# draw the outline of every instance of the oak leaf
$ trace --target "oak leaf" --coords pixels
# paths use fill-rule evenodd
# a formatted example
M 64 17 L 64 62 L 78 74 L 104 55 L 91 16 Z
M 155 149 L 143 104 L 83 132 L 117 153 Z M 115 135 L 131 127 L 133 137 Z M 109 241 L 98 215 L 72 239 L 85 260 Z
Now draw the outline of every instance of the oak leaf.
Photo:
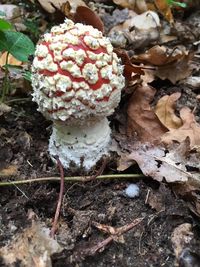
M 191 148 L 200 146 L 200 125 L 196 122 L 195 117 L 191 110 L 187 107 L 183 107 L 180 111 L 180 116 L 182 120 L 183 124 L 180 128 L 176 129 L 170 129 L 170 131 L 166 133 L 161 137 L 162 141 L 166 144 L 170 144 L 174 141 L 178 141 L 180 143 L 186 139 L 188 136 L 190 140 L 190 146 Z
M 175 102 L 180 98 L 181 94 L 182 93 L 177 92 L 170 95 L 166 95 L 159 99 L 155 108 L 155 112 L 157 116 L 164 126 L 169 129 L 176 129 L 182 126 L 182 121 L 175 113 Z
M 127 112 L 128 116 L 128 121 L 127 132 L 128 136 L 134 136 L 137 132 L 137 140 L 148 142 L 152 142 L 160 139 L 160 138 L 168 129 L 161 123 L 153 110 L 150 105 L 156 91 L 153 87 L 147 86 L 139 85 L 132 95 L 129 101 Z
M 197 180 L 200 185 L 200 179 L 198 173 L 191 174 L 191 173 L 187 171 L 187 167 L 193 164 L 187 157 L 190 149 L 188 143 L 189 143 L 188 139 L 179 145 L 174 145 L 167 149 L 163 146 L 153 145 L 149 143 L 142 143 L 138 142 L 133 145 L 131 153 L 129 155 L 125 154 L 122 154 L 123 159 L 120 161 L 124 163 L 120 167 L 119 165 L 118 170 L 123 171 L 125 166 L 129 166 L 136 161 L 144 175 L 149 176 L 156 180 L 160 182 L 165 181 L 169 183 L 180 182 L 186 182 L 189 180 Z
M 144 53 L 139 55 L 136 55 L 131 58 L 132 62 L 142 63 L 147 64 L 151 64 L 158 67 L 157 68 L 155 72 L 156 76 L 163 80 L 168 79 L 174 84 L 178 81 L 188 77 L 191 73 L 191 68 L 190 70 L 189 63 L 193 56 L 193 53 L 192 53 L 188 51 L 182 46 L 178 46 L 173 49 L 168 49 L 167 47 L 163 46 L 156 45 Z

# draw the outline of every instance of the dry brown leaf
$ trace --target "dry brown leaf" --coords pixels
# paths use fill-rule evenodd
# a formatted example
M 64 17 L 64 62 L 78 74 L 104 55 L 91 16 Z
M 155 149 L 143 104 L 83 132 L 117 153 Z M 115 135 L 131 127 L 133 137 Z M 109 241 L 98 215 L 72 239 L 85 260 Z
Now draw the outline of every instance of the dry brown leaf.
M 152 109 L 150 105 L 150 104 L 153 99 L 155 93 L 155 89 L 149 86 L 145 86 L 139 85 L 131 97 L 130 101 L 129 102 L 127 111 L 128 115 L 128 125 L 127 130 L 128 136 L 132 136 L 136 134 L 137 132 L 137 139 L 141 141 L 150 142 L 157 140 L 161 139 L 159 138 L 168 130 L 162 124 Z
M 176 61 L 186 55 L 188 55 L 188 51 L 186 51 L 185 47 L 181 46 L 178 46 L 174 49 L 170 49 L 165 46 L 155 45 L 144 53 L 142 54 L 136 55 L 132 57 L 132 60 L 135 60 L 139 62 L 150 64 L 157 66 L 162 66 Z
M 191 53 L 184 55 L 174 63 L 162 66 L 160 66 L 157 70 L 155 74 L 156 76 L 163 80 L 167 79 L 171 81 L 174 84 L 178 81 L 182 80 L 188 77 L 192 73 L 192 69 L 190 68 L 189 63 L 193 56 L 193 54 Z
M 48 267 L 52 267 L 51 260 L 51 255 L 54 253 L 58 253 L 62 251 L 61 247 L 56 240 L 52 239 L 49 235 L 50 231 L 46 228 L 40 224 L 34 222 L 32 226 L 26 229 L 21 233 L 20 233 L 15 237 L 13 239 L 9 244 L 5 246 L 0 249 L 0 255 L 4 262 L 5 266 L 16 266 L 17 262 L 20 262 L 20 266 Z
M 132 151 L 128 156 L 127 154 L 125 159 L 128 163 L 136 161 L 144 175 L 149 176 L 156 180 L 160 182 L 165 180 L 169 183 L 180 182 L 186 182 L 190 179 L 194 179 L 199 180 L 198 173 L 193 175 L 187 171 L 186 165 L 187 166 L 191 164 L 186 158 L 188 150 L 187 146 L 184 142 L 178 146 L 179 147 L 174 146 L 170 149 L 166 150 L 163 146 L 155 146 L 148 143 L 138 143 L 133 146 Z M 118 170 L 123 171 L 123 167 L 119 165 Z M 200 179 L 199 182 L 200 185 Z
M 81 23 L 89 25 L 92 25 L 93 27 L 98 29 L 99 31 L 104 32 L 104 25 L 102 21 L 98 15 L 88 7 L 84 6 L 78 6 L 74 15 L 74 19 L 76 23 Z
M 190 140 L 190 144 L 191 148 L 200 146 L 200 125 L 196 122 L 195 117 L 191 110 L 187 107 L 183 107 L 180 111 L 180 116 L 182 120 L 183 124 L 180 128 L 176 129 L 172 129 L 168 132 L 163 135 L 161 139 L 165 144 L 169 144 L 173 142 L 173 141 L 177 141 L 180 143 L 186 139 L 188 136 Z
M 124 75 L 128 81 L 131 81 L 139 77 L 141 76 L 139 75 L 143 75 L 145 74 L 141 66 L 139 66 L 132 64 L 129 57 L 127 52 L 125 50 L 119 49 L 114 49 L 115 53 L 120 57 L 124 66 Z
M 4 177 L 12 176 L 16 175 L 18 170 L 18 166 L 14 165 L 10 165 L 3 169 L 0 169 L 0 177 L 6 178 Z
M 113 0 L 114 3 L 121 6 L 125 8 L 128 8 L 136 11 L 137 12 L 141 13 L 147 11 L 147 5 L 145 0 Z
M 184 223 L 176 227 L 173 232 L 171 236 L 171 240 L 174 250 L 174 251 L 176 258 L 177 262 L 183 250 L 191 241 L 194 235 L 192 231 L 192 225 L 188 223 Z
M 160 210 L 165 210 L 165 206 L 163 202 L 162 195 L 161 196 L 160 192 L 151 191 L 148 197 L 148 199 L 146 203 L 144 204 L 148 204 L 150 207 L 158 212 L 162 211 Z
M 174 21 L 173 16 L 171 11 L 170 6 L 167 2 L 166 0 L 154 0 L 154 2 L 156 6 L 161 13 L 166 19 L 168 22 L 173 23 Z
M 155 112 L 157 116 L 164 126 L 169 129 L 176 129 L 182 126 L 182 121 L 175 113 L 175 102 L 180 98 L 181 94 L 182 93 L 177 92 L 170 95 L 166 95 L 159 99 L 155 108 Z
M 8 56 L 8 60 L 7 64 L 19 66 L 23 64 L 23 63 L 15 58 L 10 54 Z M 7 56 L 7 52 L 5 52 L 1 54 L 0 59 L 0 67 L 3 67 L 6 63 Z
M 175 83 L 178 81 L 188 77 L 191 73 L 192 70 L 191 70 L 189 66 L 189 61 L 193 58 L 193 54 L 188 51 L 182 46 L 178 46 L 173 49 L 168 49 L 167 47 L 163 46 L 156 45 L 144 53 L 139 55 L 136 55 L 131 58 L 131 61 L 134 62 L 154 65 L 158 67 L 156 70 L 155 75 L 159 77 L 161 80 L 168 79 L 173 83 Z
M 157 13 L 152 11 L 148 11 L 138 15 L 133 12 L 129 12 L 129 18 L 122 24 L 120 24 L 112 28 L 109 33 L 109 37 L 111 41 L 115 47 L 125 48 L 127 46 L 125 45 L 130 45 L 132 49 L 144 47 L 148 46 L 149 44 L 158 40 L 160 35 L 159 31 L 160 25 L 160 21 L 159 17 Z
M 54 13 L 57 10 L 59 10 L 63 12 L 66 16 L 75 13 L 77 7 L 80 6 L 85 6 L 85 5 L 84 1 L 80 0 L 38 0 L 38 1 L 45 10 L 50 13 Z

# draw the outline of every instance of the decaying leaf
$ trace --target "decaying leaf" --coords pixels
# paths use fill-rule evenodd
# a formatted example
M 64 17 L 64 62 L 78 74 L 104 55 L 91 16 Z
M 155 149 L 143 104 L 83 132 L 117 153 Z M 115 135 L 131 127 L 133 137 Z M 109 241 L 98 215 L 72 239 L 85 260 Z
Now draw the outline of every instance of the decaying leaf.
M 98 15 L 88 7 L 84 6 L 78 6 L 74 15 L 74 19 L 76 23 L 81 23 L 89 25 L 92 25 L 93 27 L 98 29 L 99 31 L 104 32 L 104 26 L 102 21 Z
M 132 49 L 138 48 L 145 47 L 151 43 L 156 41 L 159 37 L 160 20 L 159 17 L 156 12 L 150 11 L 148 11 L 138 15 L 133 12 L 129 12 L 129 18 L 122 24 L 116 26 L 111 29 L 109 33 L 109 37 L 114 45 L 114 46 L 118 47 L 123 48 L 127 45 L 131 46 Z
M 150 64 L 157 66 L 163 66 L 163 65 L 171 63 L 175 61 L 184 55 L 186 52 L 185 48 L 181 46 L 180 47 L 176 47 L 176 49 L 170 49 L 165 46 L 155 45 L 144 53 L 143 54 L 135 55 L 134 54 L 133 59 L 137 60 L 139 62 Z
M 161 79 L 163 80 L 167 79 L 171 81 L 174 84 L 179 81 L 188 77 L 192 73 L 192 69 L 190 67 L 189 63 L 193 56 L 192 52 L 184 55 L 179 59 L 177 60 L 178 61 L 171 64 L 162 66 L 161 66 L 158 68 L 155 75 Z
M 169 129 L 176 129 L 182 126 L 182 121 L 175 113 L 175 102 L 180 98 L 181 94 L 182 93 L 177 92 L 170 95 L 166 95 L 159 99 L 155 108 L 155 112 L 157 116 L 164 126 Z
M 137 140 L 148 142 L 153 142 L 160 139 L 160 137 L 168 130 L 162 124 L 152 109 L 150 104 L 153 99 L 155 93 L 155 89 L 149 86 L 145 86 L 139 85 L 132 95 L 129 101 L 127 112 L 128 116 L 128 123 L 127 130 L 128 136 L 133 136 L 137 134 Z
M 137 143 L 132 146 L 132 151 L 129 155 L 125 155 L 125 160 L 129 162 L 137 162 L 144 175 L 149 176 L 156 180 L 160 182 L 164 180 L 169 183 L 180 182 L 196 181 L 200 185 L 200 177 L 198 171 L 195 173 L 191 173 L 186 170 L 191 165 L 192 167 L 193 163 L 188 158 L 189 149 L 188 140 L 176 146 L 174 144 L 166 150 L 163 146 L 155 146 L 148 143 Z M 124 165 L 118 167 L 118 170 L 123 171 L 123 166 L 127 166 L 123 163 Z
M 50 13 L 54 13 L 56 10 L 61 10 L 66 16 L 70 13 L 71 14 L 75 13 L 77 7 L 79 6 L 83 6 L 85 5 L 84 1 L 80 0 L 38 0 L 38 1 L 45 10 Z
M 162 211 L 160 210 L 165 210 L 165 208 L 162 198 L 162 194 L 161 196 L 160 192 L 158 192 L 150 191 L 150 193 L 148 197 L 148 199 L 146 203 L 147 204 L 153 209 L 157 211 L 158 212 Z
M 9 176 L 13 176 L 17 174 L 18 170 L 18 166 L 14 165 L 9 165 L 2 169 L 0 167 L 0 177 L 4 178 Z
M 132 9 L 140 13 L 147 11 L 147 5 L 145 0 L 113 0 L 114 3 L 123 7 L 126 8 Z
M 61 252 L 62 250 L 61 246 L 57 242 L 57 241 L 49 237 L 50 230 L 38 223 L 34 222 L 32 226 L 26 229 L 21 233 L 14 237 L 12 241 L 7 245 L 0 249 L 0 255 L 4 261 L 5 266 L 15 266 L 19 261 L 21 266 L 25 266 L 46 267 L 50 267 L 52 266 L 51 262 L 51 258 L 50 258 L 52 254 Z
M 132 64 L 129 57 L 127 52 L 125 50 L 119 49 L 114 49 L 115 53 L 120 57 L 124 66 L 124 75 L 128 81 L 132 81 L 136 79 L 141 75 L 143 75 L 145 74 L 141 66 L 139 66 Z
M 171 236 L 171 240 L 174 250 L 174 251 L 176 258 L 177 263 L 178 261 L 180 256 L 183 250 L 186 246 L 188 246 L 192 239 L 194 235 L 192 231 L 192 225 L 188 223 L 184 223 L 176 227 L 173 232 Z
M 200 125 L 196 122 L 195 117 L 191 110 L 187 107 L 183 107 L 180 111 L 180 116 L 182 120 L 183 124 L 180 128 L 176 129 L 170 129 L 170 131 L 166 133 L 162 136 L 162 140 L 165 144 L 169 144 L 173 142 L 173 141 L 177 141 L 180 143 L 186 139 L 188 136 L 190 140 L 190 144 L 191 148 L 200 146 Z
M 166 0 L 154 0 L 154 2 L 156 6 L 161 13 L 166 19 L 168 21 L 171 23 L 175 22 L 174 21 L 173 16 L 171 11 L 170 6 L 167 2 Z
M 182 46 L 178 46 L 173 49 L 168 49 L 167 47 L 163 46 L 155 45 L 157 46 L 154 46 L 144 53 L 139 55 L 136 55 L 132 57 L 132 62 L 137 62 L 147 64 L 151 64 L 158 67 L 157 68 L 155 74 L 158 77 L 163 80 L 165 79 L 169 79 L 172 83 L 176 83 L 178 81 L 188 77 L 191 73 L 191 70 L 189 66 L 189 62 L 193 56 L 193 54 L 188 51 Z

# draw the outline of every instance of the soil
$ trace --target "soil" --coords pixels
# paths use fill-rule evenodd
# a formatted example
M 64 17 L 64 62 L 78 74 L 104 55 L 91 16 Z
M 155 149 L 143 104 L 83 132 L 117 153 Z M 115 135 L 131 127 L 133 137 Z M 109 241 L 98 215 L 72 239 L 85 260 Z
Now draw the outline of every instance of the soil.
M 56 238 L 66 248 L 62 253 L 52 255 L 53 266 L 92 266 L 138 266 L 175 266 L 175 256 L 171 240 L 172 233 L 177 226 L 184 223 L 192 223 L 194 236 L 188 247 L 193 253 L 199 254 L 200 242 L 200 235 L 197 220 L 190 212 L 185 202 L 174 195 L 167 185 L 156 182 L 146 177 L 134 181 L 139 187 L 140 192 L 138 197 L 130 198 L 123 194 L 124 190 L 133 180 L 111 180 L 70 183 L 65 183 L 65 194 L 59 222 L 60 222 Z M 1 179 L 4 181 L 21 180 L 29 178 L 55 176 L 59 177 L 59 173 L 55 165 L 51 161 L 47 153 L 48 140 L 51 130 L 51 124 L 43 118 L 41 114 L 36 111 L 36 105 L 30 102 L 13 105 L 12 112 L 1 118 L 1 145 L 0 154 L 1 164 L 6 168 L 14 164 L 18 166 L 18 173 L 12 177 Z M 0 245 L 4 246 L 16 233 L 20 233 L 32 223 L 27 214 L 31 211 L 35 213 L 38 219 L 50 227 L 54 215 L 59 192 L 59 182 L 49 182 L 5 187 L 0 188 L 1 197 L 0 202 Z M 84 255 L 85 250 L 97 244 L 109 236 L 93 226 L 91 221 L 95 221 L 114 227 L 118 227 L 130 224 L 133 220 L 143 217 L 142 222 L 124 234 L 122 240 L 113 241 L 101 251 L 92 256 Z M 113 165 L 109 163 L 104 173 L 113 173 Z M 156 206 L 149 202 L 148 197 L 156 201 Z M 137 171 L 135 167 L 128 169 L 129 173 Z M 64 175 L 71 175 L 67 171 Z M 1 266 L 6 266 L 2 262 Z

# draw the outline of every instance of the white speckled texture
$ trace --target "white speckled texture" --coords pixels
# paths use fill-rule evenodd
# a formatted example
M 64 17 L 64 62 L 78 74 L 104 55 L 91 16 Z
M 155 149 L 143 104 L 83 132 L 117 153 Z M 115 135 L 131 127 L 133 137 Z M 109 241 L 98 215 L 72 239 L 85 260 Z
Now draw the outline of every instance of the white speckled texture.
M 111 140 L 110 135 L 111 132 L 108 121 L 105 117 L 103 120 L 88 124 L 86 124 L 82 127 L 78 126 L 70 127 L 72 126 L 66 126 L 62 124 L 54 124 L 53 131 L 50 140 L 49 147 L 49 151 L 54 161 L 54 156 L 58 156 L 64 168 L 68 168 L 73 161 L 77 166 L 82 167 L 88 170 L 95 165 L 97 161 L 101 159 L 102 156 L 108 154 L 109 150 L 109 145 Z

